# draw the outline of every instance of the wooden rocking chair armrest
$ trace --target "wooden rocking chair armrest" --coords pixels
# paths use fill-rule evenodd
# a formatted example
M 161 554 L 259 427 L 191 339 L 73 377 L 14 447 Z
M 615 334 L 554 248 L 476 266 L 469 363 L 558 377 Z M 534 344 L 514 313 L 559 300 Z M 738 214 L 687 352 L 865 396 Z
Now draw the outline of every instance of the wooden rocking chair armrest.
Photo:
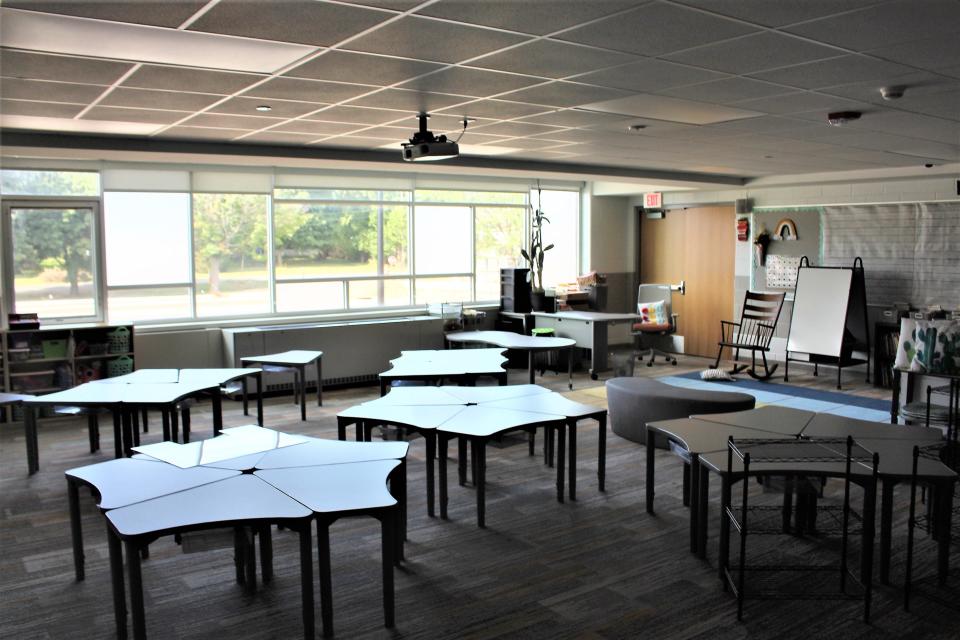
M 742 324 L 739 322 L 721 320 L 722 327 L 727 325 L 731 325 L 737 327 L 738 327 Z

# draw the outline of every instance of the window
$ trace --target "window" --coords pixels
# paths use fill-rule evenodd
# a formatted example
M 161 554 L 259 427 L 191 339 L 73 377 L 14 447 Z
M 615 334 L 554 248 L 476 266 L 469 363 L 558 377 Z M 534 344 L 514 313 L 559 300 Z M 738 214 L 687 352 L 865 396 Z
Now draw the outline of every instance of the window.
M 409 177 L 340 172 L 323 175 L 304 171 L 291 173 L 113 163 L 100 171 L 0 170 L 0 191 L 3 195 L 3 293 L 7 311 L 36 312 L 46 319 L 108 319 L 112 322 L 185 320 L 399 308 L 441 302 L 495 302 L 500 296 L 500 268 L 525 266 L 519 252 L 527 240 L 531 195 L 526 188 L 497 190 L 497 181 L 473 182 L 477 189 L 461 189 L 462 181 L 440 177 L 417 189 Z M 544 238 L 556 245 L 546 260 L 546 284 L 569 280 L 577 274 L 579 193 L 545 190 L 540 197 L 551 221 Z
M 531 202 L 533 207 L 539 206 L 545 213 L 550 222 L 544 225 L 543 240 L 545 246 L 552 243 L 554 247 L 547 252 L 544 262 L 544 287 L 553 287 L 560 283 L 573 282 L 579 274 L 579 228 L 580 222 L 579 207 L 580 195 L 577 191 L 544 190 L 539 193 L 535 190 L 531 192 Z
M 185 193 L 129 192 L 105 192 L 104 197 L 104 220 L 108 318 L 114 323 L 157 318 L 186 318 L 192 316 L 190 195 Z
M 19 313 L 36 313 L 43 319 L 93 319 L 98 318 L 96 258 L 96 205 L 29 203 L 7 203 L 4 207 L 10 230 L 11 258 L 4 270 L 12 275 L 12 310 Z
M 193 194 L 193 242 L 196 313 L 197 317 L 252 315 L 264 314 L 270 311 L 268 276 L 267 236 L 269 196 L 250 194 Z

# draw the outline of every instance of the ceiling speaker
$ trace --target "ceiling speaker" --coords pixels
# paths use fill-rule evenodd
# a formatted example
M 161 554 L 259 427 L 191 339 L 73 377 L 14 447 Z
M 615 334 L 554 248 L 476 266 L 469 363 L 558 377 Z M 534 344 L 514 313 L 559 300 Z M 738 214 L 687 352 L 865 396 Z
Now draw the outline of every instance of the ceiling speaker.
M 740 215 L 745 214 L 751 213 L 753 208 L 753 200 L 749 198 L 743 199 L 735 199 L 735 208 L 736 214 Z

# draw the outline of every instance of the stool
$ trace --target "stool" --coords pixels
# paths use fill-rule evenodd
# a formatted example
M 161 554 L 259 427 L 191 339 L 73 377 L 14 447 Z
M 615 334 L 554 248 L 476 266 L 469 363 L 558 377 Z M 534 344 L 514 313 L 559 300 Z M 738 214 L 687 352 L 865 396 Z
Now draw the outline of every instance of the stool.
M 540 375 L 542 376 L 545 370 L 549 368 L 555 373 L 559 374 L 559 359 L 554 352 L 539 353 L 535 356 L 539 361 L 539 366 L 534 368 L 540 368 Z M 535 337 L 556 337 L 554 328 L 532 328 L 531 335 Z

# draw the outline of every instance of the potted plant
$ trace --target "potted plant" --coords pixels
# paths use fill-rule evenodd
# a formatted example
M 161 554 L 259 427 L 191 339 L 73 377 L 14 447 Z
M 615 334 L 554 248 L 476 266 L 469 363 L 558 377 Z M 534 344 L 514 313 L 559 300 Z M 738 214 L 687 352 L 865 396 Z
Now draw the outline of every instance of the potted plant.
M 538 183 L 538 203 L 531 220 L 529 244 L 528 248 L 521 248 L 521 254 L 529 265 L 528 280 L 531 286 L 531 305 L 534 311 L 544 311 L 546 306 L 546 297 L 543 285 L 543 267 L 545 253 L 554 247 L 554 243 L 544 246 L 542 235 L 543 225 L 550 222 L 541 209 L 541 191 Z

